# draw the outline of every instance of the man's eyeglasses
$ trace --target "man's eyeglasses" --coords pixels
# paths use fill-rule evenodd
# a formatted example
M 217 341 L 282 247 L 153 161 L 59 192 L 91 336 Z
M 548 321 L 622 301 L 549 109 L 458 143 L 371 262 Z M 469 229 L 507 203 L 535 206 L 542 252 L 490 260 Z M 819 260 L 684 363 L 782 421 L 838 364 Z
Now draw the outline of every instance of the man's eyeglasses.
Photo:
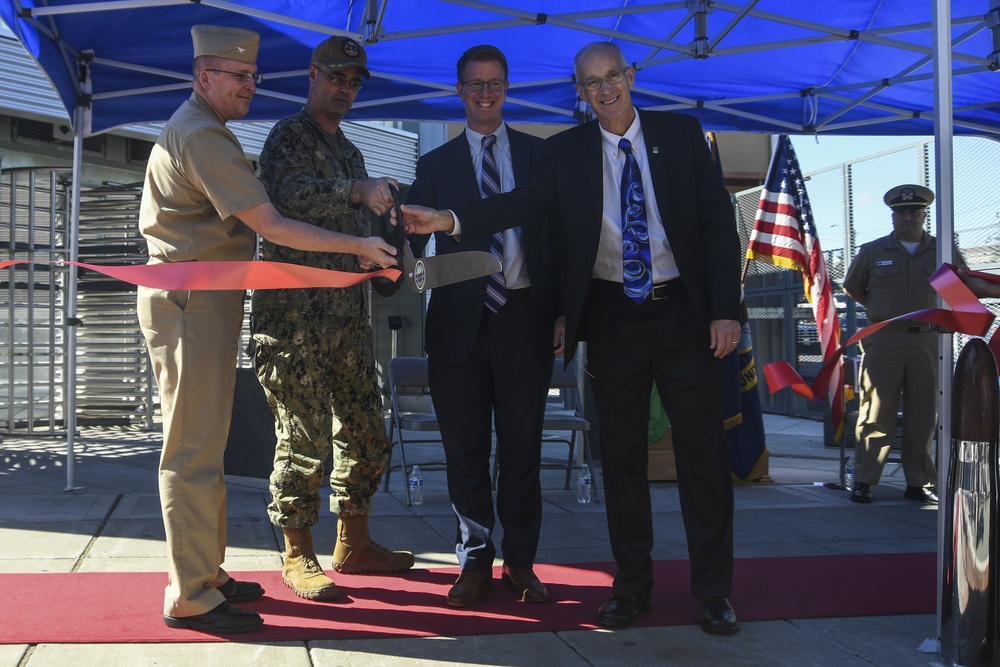
M 476 93 L 480 92 L 485 86 L 492 92 L 497 92 L 501 90 L 507 82 L 503 80 L 493 80 L 487 81 L 477 80 L 461 81 L 460 83 L 471 92 Z
M 362 80 L 359 78 L 352 78 L 350 79 L 338 73 L 330 73 L 326 71 L 318 66 L 314 65 L 319 71 L 327 77 L 332 85 L 343 88 L 349 88 L 354 91 L 360 90 L 363 86 Z
M 583 88 L 589 91 L 598 91 L 606 81 L 610 86 L 614 86 L 620 83 L 625 79 L 625 75 L 629 68 L 624 70 L 620 71 L 613 71 L 604 77 L 597 77 L 589 79 L 580 84 Z
M 231 75 L 237 78 L 244 83 L 248 83 L 252 81 L 258 85 L 262 83 L 264 79 L 258 72 L 236 72 L 218 69 L 212 69 L 206 68 L 206 71 L 223 73 Z

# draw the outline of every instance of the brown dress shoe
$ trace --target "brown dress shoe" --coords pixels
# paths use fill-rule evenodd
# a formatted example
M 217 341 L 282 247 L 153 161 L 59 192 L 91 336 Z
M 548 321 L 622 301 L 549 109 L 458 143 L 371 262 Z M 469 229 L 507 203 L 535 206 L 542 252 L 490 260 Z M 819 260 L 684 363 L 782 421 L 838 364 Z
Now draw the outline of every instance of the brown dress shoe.
M 462 572 L 449 591 L 447 597 L 447 604 L 454 607 L 467 607 L 475 605 L 480 599 L 492 590 L 493 583 L 491 573 Z
M 536 603 L 542 603 L 548 600 L 547 589 L 537 577 L 531 568 L 523 569 L 509 568 L 503 565 L 502 581 L 511 588 L 522 601 Z

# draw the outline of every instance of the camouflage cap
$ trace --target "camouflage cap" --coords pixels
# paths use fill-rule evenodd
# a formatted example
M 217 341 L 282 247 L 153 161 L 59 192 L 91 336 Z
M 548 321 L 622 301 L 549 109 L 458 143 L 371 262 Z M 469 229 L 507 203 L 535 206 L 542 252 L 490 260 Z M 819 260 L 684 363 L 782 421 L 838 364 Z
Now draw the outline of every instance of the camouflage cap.
M 912 184 L 903 184 L 895 187 L 886 192 L 884 196 L 884 201 L 889 208 L 904 207 L 930 206 L 934 199 L 934 193 L 928 188 L 920 185 Z
M 220 57 L 252 65 L 256 63 L 260 37 L 258 33 L 248 30 L 238 28 L 208 25 L 194 25 L 191 30 L 195 58 L 206 55 Z
M 313 52 L 311 61 L 313 65 L 319 65 L 334 71 L 352 66 L 358 66 L 366 78 L 370 79 L 371 75 L 366 67 L 367 57 L 364 48 L 354 40 L 349 37 L 331 36 L 317 45 Z

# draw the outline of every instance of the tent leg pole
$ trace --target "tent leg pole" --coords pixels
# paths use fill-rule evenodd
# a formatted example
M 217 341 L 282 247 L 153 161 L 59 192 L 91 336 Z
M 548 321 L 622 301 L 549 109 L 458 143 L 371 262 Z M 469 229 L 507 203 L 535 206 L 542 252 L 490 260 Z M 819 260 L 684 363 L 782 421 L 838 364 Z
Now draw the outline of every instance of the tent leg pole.
M 936 210 L 938 263 L 953 261 L 954 216 L 953 197 L 954 174 L 953 169 L 953 113 L 951 33 L 951 8 L 948 0 L 934 0 L 932 13 L 935 147 L 936 175 Z M 939 339 L 939 375 L 938 476 L 937 487 L 939 492 L 947 489 L 952 433 L 950 408 L 952 395 L 953 339 L 951 335 L 941 335 Z M 937 591 L 942 592 L 944 585 L 944 571 L 946 512 L 938 512 L 937 569 Z M 937 597 L 937 636 L 939 650 L 941 641 L 941 627 L 943 618 L 942 597 L 939 593 Z M 939 308 L 942 300 L 938 297 Z
M 76 428 L 76 327 L 78 323 L 76 307 L 77 297 L 77 271 L 74 265 L 68 270 L 66 314 L 66 322 L 67 350 L 65 389 L 66 394 L 64 404 L 67 443 L 66 450 L 66 492 L 77 490 L 74 481 L 74 452 Z M 76 262 L 79 258 L 79 214 L 82 162 L 83 117 L 84 109 L 81 105 L 75 108 L 72 176 L 71 189 L 71 201 L 68 242 L 71 261 Z

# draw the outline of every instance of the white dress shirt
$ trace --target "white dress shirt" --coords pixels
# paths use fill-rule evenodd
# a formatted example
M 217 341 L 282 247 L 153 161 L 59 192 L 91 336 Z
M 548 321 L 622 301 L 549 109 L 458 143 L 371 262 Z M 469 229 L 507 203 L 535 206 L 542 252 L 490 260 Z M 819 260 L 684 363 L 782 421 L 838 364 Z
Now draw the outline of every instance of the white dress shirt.
M 621 203 L 621 180 L 626 158 L 625 154 L 618 146 L 621 137 L 601 128 L 603 161 L 603 198 L 604 204 L 600 242 L 593 270 L 593 277 L 611 282 L 623 282 L 622 216 Z M 652 277 L 654 285 L 679 277 L 679 272 L 665 230 L 651 179 L 648 157 L 638 112 L 624 136 L 631 143 L 632 151 L 641 174 L 644 195 L 652 265 Z
M 503 272 L 507 289 L 518 289 L 529 287 L 530 283 L 521 245 L 521 229 L 520 226 L 504 230 Z M 508 192 L 515 187 L 510 143 L 506 125 L 502 123 L 492 134 L 496 136 L 496 142 L 494 146 L 494 155 L 500 177 L 501 192 Z M 478 133 L 467 126 L 465 134 L 468 141 L 476 176 L 477 183 L 481 183 L 483 152 L 482 140 L 485 135 Z

